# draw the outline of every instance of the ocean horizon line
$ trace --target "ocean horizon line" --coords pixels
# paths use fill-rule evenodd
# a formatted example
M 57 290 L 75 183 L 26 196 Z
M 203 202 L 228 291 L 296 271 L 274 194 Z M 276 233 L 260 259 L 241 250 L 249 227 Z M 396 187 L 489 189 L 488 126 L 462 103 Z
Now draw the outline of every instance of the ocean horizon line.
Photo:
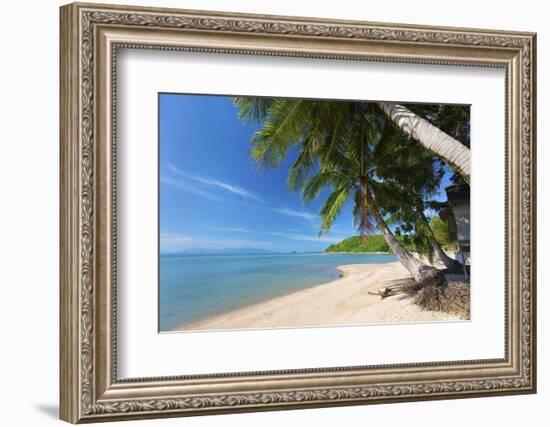
M 162 252 L 158 254 L 162 257 L 171 257 L 194 256 L 261 256 L 284 255 L 336 255 L 340 254 L 353 255 L 392 255 L 392 252 L 338 252 L 316 251 L 282 251 L 278 252 L 274 251 L 264 252 L 225 252 L 221 251 L 219 252 L 215 251 L 209 252 L 193 252 Z

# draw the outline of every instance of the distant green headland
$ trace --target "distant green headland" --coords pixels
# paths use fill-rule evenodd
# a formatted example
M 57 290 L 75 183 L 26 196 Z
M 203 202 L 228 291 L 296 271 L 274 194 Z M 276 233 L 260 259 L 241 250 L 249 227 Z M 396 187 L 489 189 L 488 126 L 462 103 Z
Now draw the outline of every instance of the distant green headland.
M 390 252 L 389 246 L 382 235 L 378 234 L 379 235 L 371 235 L 365 238 L 359 236 L 355 236 L 347 238 L 338 243 L 331 245 L 325 249 L 325 252 Z
M 347 238 L 338 243 L 331 245 L 325 249 L 326 253 L 387 253 L 391 252 L 389 245 L 388 245 L 382 234 L 376 234 L 363 237 L 359 236 L 355 236 Z M 411 236 L 404 235 L 396 236 L 396 237 L 403 247 L 408 251 L 417 252 L 418 249 L 412 240 Z
M 324 250 L 328 253 L 348 253 L 379 252 L 383 253 L 392 251 L 381 233 L 362 237 L 360 236 L 353 236 L 345 239 L 338 243 L 331 245 Z M 434 217 L 430 222 L 435 237 L 445 250 L 456 251 L 456 239 L 449 233 L 447 224 L 437 217 Z M 400 243 L 407 251 L 423 253 L 426 252 L 416 243 L 413 235 L 402 235 L 395 236 Z

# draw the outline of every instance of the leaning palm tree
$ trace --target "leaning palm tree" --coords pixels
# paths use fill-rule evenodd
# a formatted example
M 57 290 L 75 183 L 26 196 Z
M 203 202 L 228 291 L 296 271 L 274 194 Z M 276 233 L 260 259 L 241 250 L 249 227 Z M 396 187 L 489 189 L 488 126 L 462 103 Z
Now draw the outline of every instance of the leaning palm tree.
M 416 114 L 405 106 L 389 102 L 378 102 L 377 104 L 381 110 L 385 112 L 389 118 L 407 134 L 413 138 L 426 148 L 443 159 L 460 174 L 469 185 L 470 181 L 470 149 L 458 140 L 452 137 L 422 117 Z
M 390 102 L 379 101 L 376 104 L 380 110 L 404 132 L 446 162 L 462 176 L 465 182 L 469 184 L 471 175 L 470 166 L 470 147 L 458 138 L 451 136 L 452 132 L 447 132 L 441 126 L 437 126 L 426 118 L 403 105 Z M 273 102 L 273 98 L 235 98 L 236 104 L 240 107 L 239 116 L 244 119 L 252 121 L 262 121 Z M 469 123 L 469 120 L 456 120 L 456 114 L 452 115 L 456 126 L 461 126 L 465 123 Z M 449 109 L 443 107 L 444 111 Z
M 374 153 L 377 175 L 382 181 L 378 196 L 379 204 L 384 212 L 389 214 L 390 223 L 397 225 L 396 231 L 401 231 L 409 233 L 408 237 L 412 239 L 417 252 L 428 257 L 431 262 L 434 254 L 450 271 L 462 271 L 462 265 L 447 255 L 435 237 L 424 212 L 438 203 L 430 199 L 436 195 L 441 184 L 441 179 L 449 171 L 442 162 L 427 150 L 419 150 L 414 141 L 394 127 L 390 126 L 385 139 L 376 146 Z
M 390 247 L 402 264 L 422 286 L 433 285 L 438 286 L 446 283 L 444 276 L 440 271 L 423 263 L 407 251 L 399 242 L 388 226 L 376 203 L 376 193 L 380 183 L 376 178 L 373 148 L 385 138 L 384 130 L 388 122 L 384 116 L 378 114 L 372 103 L 276 99 L 258 102 L 253 98 L 238 98 L 235 102 L 240 108 L 240 118 L 261 122 L 261 126 L 252 139 L 251 155 L 258 165 L 265 168 L 275 168 L 285 159 L 292 148 L 297 150 L 296 159 L 289 170 L 288 185 L 292 190 L 301 190 L 304 201 L 309 202 L 319 197 L 323 191 L 328 189 L 329 193 L 322 205 L 320 215 L 322 220 L 320 234 L 327 233 L 348 201 L 353 201 L 354 221 L 361 235 L 365 236 L 376 229 L 381 231 Z
M 430 226 L 428 221 L 423 212 L 419 216 L 421 219 L 422 223 L 426 230 L 426 234 L 428 239 L 434 250 L 439 260 L 452 272 L 460 272 L 464 271 L 464 267 L 461 263 L 454 259 L 448 256 L 439 243 L 436 238 L 435 234 Z
M 409 239 L 412 243 L 419 254 L 427 257 L 432 262 L 435 256 L 450 272 L 457 273 L 461 273 L 464 268 L 461 263 L 447 255 L 436 238 L 434 233 L 424 212 L 424 204 L 421 202 L 416 205 L 412 204 L 403 206 L 402 208 L 392 211 L 386 222 L 396 225 L 396 231 L 401 235 Z M 405 231 L 407 234 L 400 234 Z

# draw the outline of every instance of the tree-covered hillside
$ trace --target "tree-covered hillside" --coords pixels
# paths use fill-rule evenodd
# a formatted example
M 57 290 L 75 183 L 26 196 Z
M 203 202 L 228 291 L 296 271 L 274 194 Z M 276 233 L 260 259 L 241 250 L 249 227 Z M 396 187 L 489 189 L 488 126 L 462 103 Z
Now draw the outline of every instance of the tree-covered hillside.
M 355 236 L 347 238 L 340 242 L 332 245 L 326 248 L 325 252 L 390 252 L 389 246 L 382 235 L 378 234 L 376 235 L 371 235 L 365 238 L 360 236 Z
M 325 252 L 391 252 L 390 248 L 383 235 L 379 234 L 365 236 L 355 236 L 347 238 L 338 243 L 331 245 L 325 249 Z M 433 217 L 429 224 L 433 228 L 436 240 L 448 250 L 455 250 L 456 245 L 456 241 L 450 233 L 447 224 L 438 217 Z M 421 248 L 416 245 L 412 235 L 395 235 L 400 243 L 406 250 L 419 253 L 423 252 Z

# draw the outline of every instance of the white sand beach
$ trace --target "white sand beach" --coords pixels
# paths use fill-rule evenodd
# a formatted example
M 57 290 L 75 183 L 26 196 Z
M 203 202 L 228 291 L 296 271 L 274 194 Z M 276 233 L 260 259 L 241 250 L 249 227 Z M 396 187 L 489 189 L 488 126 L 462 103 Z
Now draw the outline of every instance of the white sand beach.
M 192 323 L 182 325 L 174 330 L 250 329 L 264 328 L 351 325 L 360 325 L 382 323 L 405 323 L 462 320 L 460 316 L 447 313 L 423 310 L 413 302 L 413 296 L 406 294 L 399 294 L 382 299 L 378 296 L 367 293 L 385 285 L 390 281 L 405 278 L 409 276 L 405 268 L 398 262 L 382 264 L 357 264 L 340 266 L 343 277 L 328 283 L 297 291 Z M 448 280 L 461 280 L 461 276 L 454 276 Z

